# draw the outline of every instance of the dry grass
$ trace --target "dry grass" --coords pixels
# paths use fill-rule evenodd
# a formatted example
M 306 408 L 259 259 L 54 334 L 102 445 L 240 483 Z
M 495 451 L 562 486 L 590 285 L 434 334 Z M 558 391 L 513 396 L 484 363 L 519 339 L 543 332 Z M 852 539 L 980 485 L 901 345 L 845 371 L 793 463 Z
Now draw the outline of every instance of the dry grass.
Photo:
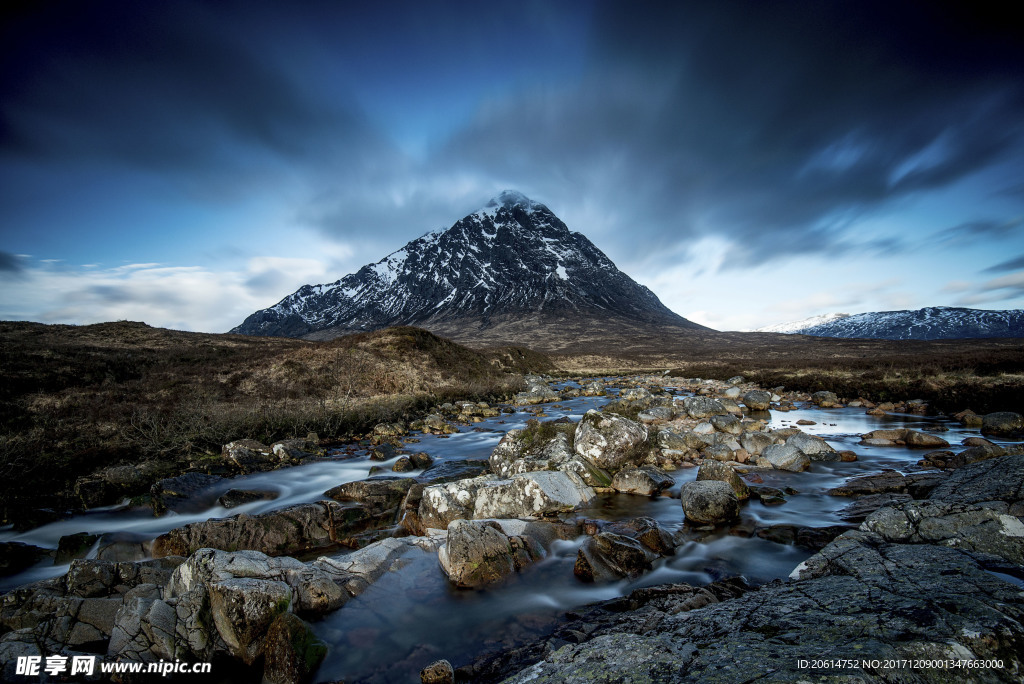
M 512 349 L 481 354 L 417 328 L 396 328 L 317 343 L 289 339 L 197 334 L 151 328 L 143 324 L 123 322 L 78 327 L 0 322 L 0 501 L 5 519 L 24 502 L 65 505 L 75 478 L 109 465 L 147 460 L 166 464 L 165 472 L 173 472 L 197 454 L 218 452 L 222 443 L 243 437 L 269 441 L 316 432 L 326 440 L 340 440 L 368 430 L 378 421 L 408 418 L 437 403 L 458 399 L 492 399 L 518 390 L 522 381 L 515 368 L 531 360 L 541 364 L 545 359 Z

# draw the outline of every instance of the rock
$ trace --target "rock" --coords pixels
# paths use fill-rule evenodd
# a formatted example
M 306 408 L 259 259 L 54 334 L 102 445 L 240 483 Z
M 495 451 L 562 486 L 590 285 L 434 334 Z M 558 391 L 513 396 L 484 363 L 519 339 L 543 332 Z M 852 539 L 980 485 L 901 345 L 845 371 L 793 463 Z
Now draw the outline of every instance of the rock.
M 269 684 L 296 684 L 310 680 L 327 653 L 327 646 L 314 633 L 311 626 L 293 613 L 280 613 L 271 623 L 267 633 L 264 656 L 263 681 Z
M 210 610 L 216 629 L 227 645 L 231 654 L 250 666 L 262 652 L 269 626 L 278 615 L 290 611 L 292 595 L 291 589 L 285 582 L 250 578 L 234 578 L 209 584 Z
M 759 499 L 761 503 L 767 506 L 781 505 L 786 503 L 785 491 L 777 488 L 765 486 L 749 487 L 750 492 Z
M 705 480 L 686 483 L 681 490 L 681 501 L 683 510 L 687 520 L 694 523 L 705 523 L 714 524 L 733 520 L 739 516 L 739 500 L 733 490 L 732 486 L 725 482 L 714 480 Z
M 343 504 L 333 501 L 322 501 L 313 503 L 299 504 L 253 516 L 245 514 L 187 524 L 159 536 L 153 543 L 153 556 L 179 555 L 187 556 L 205 547 L 230 551 L 241 550 L 255 550 L 271 555 L 290 555 L 329 548 L 346 543 L 356 534 L 393 525 L 394 519 L 391 513 L 374 514 L 369 508 L 357 503 Z
M 342 484 L 327 491 L 324 495 L 338 502 L 357 502 L 364 505 L 372 516 L 389 516 L 394 519 L 400 506 L 411 488 L 416 483 L 413 479 L 394 476 L 381 476 Z
M 371 461 L 386 461 L 396 457 L 398 453 L 396 448 L 392 443 L 385 442 L 372 447 L 369 451 L 368 455 Z
M 922 432 L 916 430 L 908 429 L 904 438 L 904 440 L 907 446 L 932 448 L 941 447 L 948 447 L 949 443 L 944 439 L 936 435 Z
M 517 393 L 513 398 L 512 403 L 518 406 L 529 405 L 533 405 L 558 401 L 561 397 L 558 393 L 545 386 L 546 387 L 538 387 L 531 391 Z
M 539 550 L 529 537 L 517 537 L 515 542 L 503 533 L 499 525 L 493 521 L 455 520 L 449 525 L 447 541 L 439 550 L 438 556 L 441 567 L 450 581 L 457 586 L 467 588 L 479 588 L 501 581 L 540 556 Z
M 256 501 L 271 500 L 278 498 L 279 494 L 273 491 L 259 490 L 229 489 L 217 499 L 217 503 L 226 508 L 232 508 Z
M 741 375 L 737 375 L 730 378 L 725 382 L 730 385 L 737 385 L 745 383 L 745 377 Z
M 101 535 L 98 542 L 96 555 L 98 559 L 116 562 L 120 562 L 144 560 L 149 557 L 149 541 L 150 535 L 127 532 L 114 532 Z
M 199 588 L 233 579 L 253 579 L 261 581 L 281 583 L 289 587 L 288 597 L 290 610 L 304 616 L 318 617 L 341 607 L 350 598 L 330 574 L 322 568 L 287 557 L 273 557 L 254 551 L 225 552 L 212 549 L 201 549 L 176 568 L 167 583 L 163 595 L 165 600 L 181 597 Z
M 276 466 L 279 459 L 275 457 L 271 448 L 255 440 L 245 439 L 231 442 L 222 446 L 222 456 L 226 462 L 231 464 L 243 473 L 258 472 L 271 469 Z
M 675 413 L 671 407 L 663 406 L 655 406 L 638 413 L 638 420 L 647 425 L 669 421 L 675 417 Z
M 421 684 L 454 684 L 454 670 L 452 664 L 446 660 L 438 660 L 431 663 L 420 671 Z
M 1024 515 L 1024 455 L 1007 455 L 1001 457 L 968 464 L 953 471 L 947 479 L 930 493 L 929 499 L 951 503 L 976 504 L 991 502 L 999 502 L 992 507 L 1014 515 Z
M 416 478 L 417 482 L 428 484 L 438 484 L 477 477 L 488 473 L 490 468 L 488 460 L 474 459 L 454 459 L 441 461 L 430 466 Z
M 544 471 L 521 474 L 507 480 L 492 481 L 477 490 L 472 517 L 477 519 L 488 518 L 514 518 L 528 516 L 537 516 L 573 510 L 592 501 L 596 495 L 594 490 L 573 473 L 553 471 Z
M 765 449 L 775 443 L 774 438 L 769 434 L 762 432 L 748 432 L 742 434 L 739 441 L 742 448 L 752 455 L 755 456 L 761 455 Z
M 873 474 L 849 479 L 843 485 L 827 490 L 826 494 L 837 496 L 859 496 L 884 493 L 905 493 L 907 489 L 906 476 L 894 470 L 886 470 L 881 473 Z
M 810 435 L 802 432 L 799 432 L 787 438 L 786 445 L 793 446 L 806 455 L 813 461 L 840 461 L 840 454 L 822 438 L 814 435 Z
M 849 522 L 860 522 L 879 509 L 911 500 L 910 494 L 900 493 L 879 493 L 865 495 L 860 497 L 839 511 L 838 515 L 842 519 Z
M 507 653 L 493 659 L 508 684 L 608 681 L 639 682 L 786 681 L 860 681 L 878 683 L 891 680 L 893 674 L 860 665 L 877 659 L 1003 659 L 1004 667 L 978 679 L 1012 681 L 1024 665 L 1017 645 L 1021 634 L 1019 616 L 1024 606 L 1019 587 L 990 574 L 969 556 L 952 549 L 926 545 L 891 544 L 862 532 L 847 532 L 801 566 L 796 582 L 773 582 L 751 592 L 740 586 L 699 588 L 683 586 L 650 588 L 646 596 L 620 598 L 565 625 L 553 639 L 521 648 L 519 660 Z M 812 659 L 838 644 L 856 656 L 850 668 L 809 673 L 800 659 Z M 944 674 L 921 675 L 922 670 L 912 674 L 923 681 L 940 680 Z
M 982 433 L 987 434 L 1006 435 L 1016 433 L 1024 429 L 1024 416 L 1018 413 L 1012 412 L 996 412 L 987 414 L 983 417 L 981 428 Z
M 298 463 L 310 458 L 315 457 L 320 445 L 316 443 L 312 443 L 307 439 L 287 439 L 276 442 L 271 445 L 271 451 L 279 463 Z
M 878 440 L 886 443 L 893 444 L 904 439 L 907 433 L 907 429 L 879 429 L 862 435 L 861 443 L 864 444 L 872 443 L 872 440 Z
M 727 483 L 731 488 L 736 497 L 740 500 L 744 500 L 750 497 L 750 493 L 749 488 L 743 481 L 732 467 L 716 461 L 704 461 L 699 468 L 696 478 L 697 481 L 713 480 Z
M 825 408 L 841 407 L 842 405 L 834 392 L 828 391 L 816 391 L 811 396 L 811 402 L 818 406 Z
M 717 431 L 735 436 L 740 436 L 743 432 L 743 427 L 740 420 L 736 417 L 732 415 L 717 415 L 711 417 L 710 421 L 712 425 Z
M 598 381 L 594 381 L 584 385 L 582 392 L 583 396 L 605 396 L 606 393 L 606 389 L 604 384 Z
M 59 539 L 54 564 L 65 564 L 76 558 L 84 558 L 98 539 L 98 535 L 90 534 L 83 532 L 63 536 Z
M 556 470 L 575 473 L 591 486 L 609 486 L 611 478 L 608 472 L 580 456 L 573 450 L 571 440 L 576 428 L 570 423 L 548 423 L 540 424 L 533 422 L 524 430 L 509 430 L 493 451 L 489 459 L 491 471 L 502 477 L 511 477 L 518 474 L 548 470 Z M 550 438 L 543 435 L 550 434 Z
M 722 394 L 725 398 L 735 399 L 740 397 L 741 393 L 740 388 L 736 387 L 728 387 Z
M 619 401 L 631 403 L 640 408 L 645 408 L 650 405 L 654 397 L 648 389 L 641 387 L 633 387 L 622 390 L 619 394 Z
M 589 582 L 615 581 L 622 578 L 634 578 L 651 569 L 651 563 L 660 557 L 674 553 L 675 545 L 671 535 L 650 518 L 642 517 L 627 521 L 608 524 L 596 534 L 586 539 L 578 552 L 573 572 L 579 579 Z
M 613 471 L 621 467 L 635 458 L 635 451 L 647 440 L 648 430 L 645 426 L 613 413 L 603 413 L 591 409 L 583 416 L 575 431 L 574 446 L 575 452 L 596 467 Z
M 910 473 L 905 476 L 905 480 L 907 487 L 907 492 L 915 499 L 922 499 L 927 498 L 934 489 L 948 478 L 949 472 L 928 470 L 926 471 Z
M 696 435 L 691 431 L 678 432 L 670 429 L 662 429 L 657 433 L 656 442 L 659 448 L 663 449 L 684 451 L 690 449 L 698 449 L 704 447 L 704 442 Z
M 635 494 L 645 496 L 654 496 L 673 485 L 676 481 L 661 469 L 654 466 L 647 465 L 639 467 L 628 465 L 616 473 L 611 483 L 611 487 L 621 493 Z
M 383 438 L 400 437 L 408 434 L 408 430 L 407 426 L 399 422 L 392 423 L 380 423 L 375 425 L 372 431 L 372 437 L 378 439 Z
M 803 426 L 816 425 L 816 421 L 813 421 L 804 419 L 796 420 L 796 424 L 799 425 Z
M 749 409 L 753 411 L 766 411 L 770 409 L 772 398 L 771 393 L 761 390 L 752 390 L 743 395 L 742 400 L 743 404 Z
M 999 556 L 1018 565 L 1024 564 L 1024 525 L 1019 518 L 982 507 L 938 501 L 908 501 L 872 512 L 864 522 L 860 529 L 879 535 L 887 541 L 902 543 L 929 543 Z
M 212 501 L 207 501 L 203 498 L 204 494 L 208 495 L 211 488 L 223 482 L 224 478 L 207 474 L 192 472 L 179 476 L 158 481 L 151 488 L 151 501 L 155 516 L 160 516 L 169 511 L 180 511 L 192 507 L 200 509 L 208 506 Z M 251 440 L 242 440 L 246 442 Z
M 405 456 L 402 456 L 393 464 L 392 469 L 393 472 L 409 472 L 416 469 L 410 458 Z
M 794 445 L 787 442 L 786 444 L 777 444 L 769 446 L 762 451 L 763 457 L 773 468 L 795 472 L 801 472 L 810 467 L 810 458 Z
M 427 452 L 418 452 L 413 454 L 409 457 L 415 469 L 421 469 L 425 470 L 430 468 L 435 464 L 433 459 Z
M 477 491 L 498 479 L 492 475 L 483 475 L 478 477 L 433 485 L 424 488 L 418 510 L 418 517 L 423 528 L 447 529 L 450 522 L 457 519 L 473 519 Z
M 682 404 L 685 411 L 692 418 L 696 419 L 707 418 L 716 415 L 729 413 L 719 401 L 708 397 L 700 396 L 684 397 Z
M 430 414 L 423 419 L 422 431 L 425 433 L 442 434 L 453 434 L 458 432 L 458 427 L 448 423 L 440 414 Z M 554 399 L 545 399 L 552 401 L 557 399 L 557 394 L 551 392 L 550 394 L 554 396 Z M 533 403 L 540 403 L 539 401 Z

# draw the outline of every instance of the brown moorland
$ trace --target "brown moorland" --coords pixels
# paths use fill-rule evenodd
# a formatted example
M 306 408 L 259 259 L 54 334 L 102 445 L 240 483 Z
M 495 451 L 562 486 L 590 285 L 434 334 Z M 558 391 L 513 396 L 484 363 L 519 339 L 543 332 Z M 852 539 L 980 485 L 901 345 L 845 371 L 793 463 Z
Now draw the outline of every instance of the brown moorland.
M 448 330 L 461 344 L 418 328 L 401 327 L 322 341 L 179 332 L 128 322 L 76 326 L 0 321 L 0 511 L 5 522 L 25 506 L 74 507 L 73 484 L 77 478 L 109 465 L 159 462 L 167 475 L 181 472 L 196 455 L 218 453 L 223 443 L 247 437 L 265 442 L 315 432 L 326 442 L 338 442 L 368 432 L 376 422 L 412 418 L 441 403 L 457 399 L 499 400 L 520 389 L 523 372 L 546 372 L 568 377 L 669 371 L 673 375 L 724 379 L 739 374 L 760 385 L 808 391 L 829 389 L 844 397 L 878 400 L 922 398 L 946 413 L 971 407 L 974 411 L 1024 410 L 1024 346 L 1019 339 L 910 342 L 835 339 L 770 334 L 693 331 L 610 320 L 601 328 L 566 319 L 559 328 L 529 331 L 508 322 L 488 331 L 477 327 Z M 519 339 L 533 347 L 497 345 Z

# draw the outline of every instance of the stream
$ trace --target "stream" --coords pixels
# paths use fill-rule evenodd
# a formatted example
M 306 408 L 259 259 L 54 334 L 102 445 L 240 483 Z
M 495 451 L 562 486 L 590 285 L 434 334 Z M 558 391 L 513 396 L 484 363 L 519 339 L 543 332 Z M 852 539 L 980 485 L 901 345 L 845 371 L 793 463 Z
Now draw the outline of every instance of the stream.
M 817 527 L 844 524 L 838 513 L 853 500 L 823 493 L 852 477 L 880 472 L 886 468 L 909 472 L 928 449 L 861 446 L 861 434 L 885 428 L 949 429 L 939 434 L 953 446 L 979 433 L 947 419 L 914 415 L 868 416 L 862 408 L 826 409 L 803 407 L 787 412 L 771 411 L 771 428 L 795 427 L 801 418 L 816 424 L 798 426 L 805 432 L 825 438 L 835 449 L 855 451 L 857 462 L 814 462 L 806 473 L 759 472 L 764 485 L 797 490 L 783 505 L 767 506 L 754 499 L 743 504 L 739 523 L 681 544 L 674 555 L 656 562 L 653 571 L 635 580 L 606 584 L 582 584 L 572 573 L 581 539 L 556 542 L 545 557 L 501 585 L 478 591 L 452 588 L 438 565 L 436 554 L 412 549 L 399 570 L 387 573 L 366 591 L 312 626 L 330 649 L 314 680 L 376 683 L 418 680 L 419 670 L 436 659 L 447 658 L 457 667 L 480 655 L 530 640 L 548 630 L 566 613 L 590 603 L 623 595 L 638 587 L 675 582 L 702 584 L 738 574 L 754 585 L 785 577 L 811 552 L 737 532 L 757 526 L 784 524 Z M 395 460 L 371 463 L 363 452 L 337 460 L 325 459 L 294 467 L 234 478 L 211 490 L 210 502 L 229 488 L 277 491 L 276 500 L 252 502 L 229 510 L 218 505 L 156 518 L 149 511 L 117 506 L 94 510 L 23 532 L 0 528 L 0 541 L 18 541 L 54 549 L 62 536 L 82 532 L 93 534 L 116 532 L 127 539 L 151 539 L 185 523 L 244 513 L 253 514 L 323 498 L 323 492 L 342 483 L 366 478 L 371 464 L 389 470 Z M 437 461 L 472 458 L 486 459 L 507 430 L 523 427 L 540 407 L 550 420 L 565 416 L 576 422 L 588 410 L 612 401 L 613 396 L 567 399 L 461 426 L 459 433 L 448 436 L 417 434 L 405 451 L 425 451 Z M 616 521 L 643 515 L 654 518 L 671 533 L 684 528 L 679 498 L 600 494 L 591 506 L 572 515 Z M 0 579 L 0 591 L 67 572 L 69 565 L 55 565 L 48 559 L 16 575 Z M 683 468 L 670 473 L 677 482 L 670 491 L 677 497 L 680 486 L 696 477 L 697 468 Z M 423 471 L 412 471 L 401 475 L 416 476 Z

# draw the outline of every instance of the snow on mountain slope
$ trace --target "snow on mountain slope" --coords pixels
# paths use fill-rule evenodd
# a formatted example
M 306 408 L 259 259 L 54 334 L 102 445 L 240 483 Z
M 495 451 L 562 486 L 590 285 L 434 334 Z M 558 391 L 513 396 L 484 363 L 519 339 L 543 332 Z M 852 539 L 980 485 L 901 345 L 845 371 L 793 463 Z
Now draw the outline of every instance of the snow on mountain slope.
M 547 207 L 513 191 L 506 191 L 476 212 L 461 219 L 445 231 L 434 231 L 414 240 L 374 264 L 369 264 L 331 284 L 304 286 L 272 307 L 254 313 L 231 332 L 243 334 L 298 337 L 329 329 L 347 332 L 407 324 L 422 325 L 444 320 L 473 319 L 485 328 L 491 316 L 533 313 L 539 311 L 614 315 L 662 322 L 697 329 L 705 329 L 669 311 L 650 290 L 625 275 L 581 233 L 571 231 Z
M 894 340 L 909 339 L 927 340 L 942 339 L 977 338 L 1024 337 L 1024 310 L 1006 310 L 1000 311 L 950 307 L 928 307 L 923 309 L 865 313 L 852 315 L 830 314 L 832 320 L 800 328 L 781 330 L 796 324 L 784 324 L 773 329 L 763 328 L 758 332 L 781 332 L 829 337 L 890 339 Z
M 850 314 L 842 313 L 830 313 L 811 317 L 798 321 L 773 325 L 753 330 L 753 332 L 794 333 L 816 326 L 827 323 L 850 316 Z

